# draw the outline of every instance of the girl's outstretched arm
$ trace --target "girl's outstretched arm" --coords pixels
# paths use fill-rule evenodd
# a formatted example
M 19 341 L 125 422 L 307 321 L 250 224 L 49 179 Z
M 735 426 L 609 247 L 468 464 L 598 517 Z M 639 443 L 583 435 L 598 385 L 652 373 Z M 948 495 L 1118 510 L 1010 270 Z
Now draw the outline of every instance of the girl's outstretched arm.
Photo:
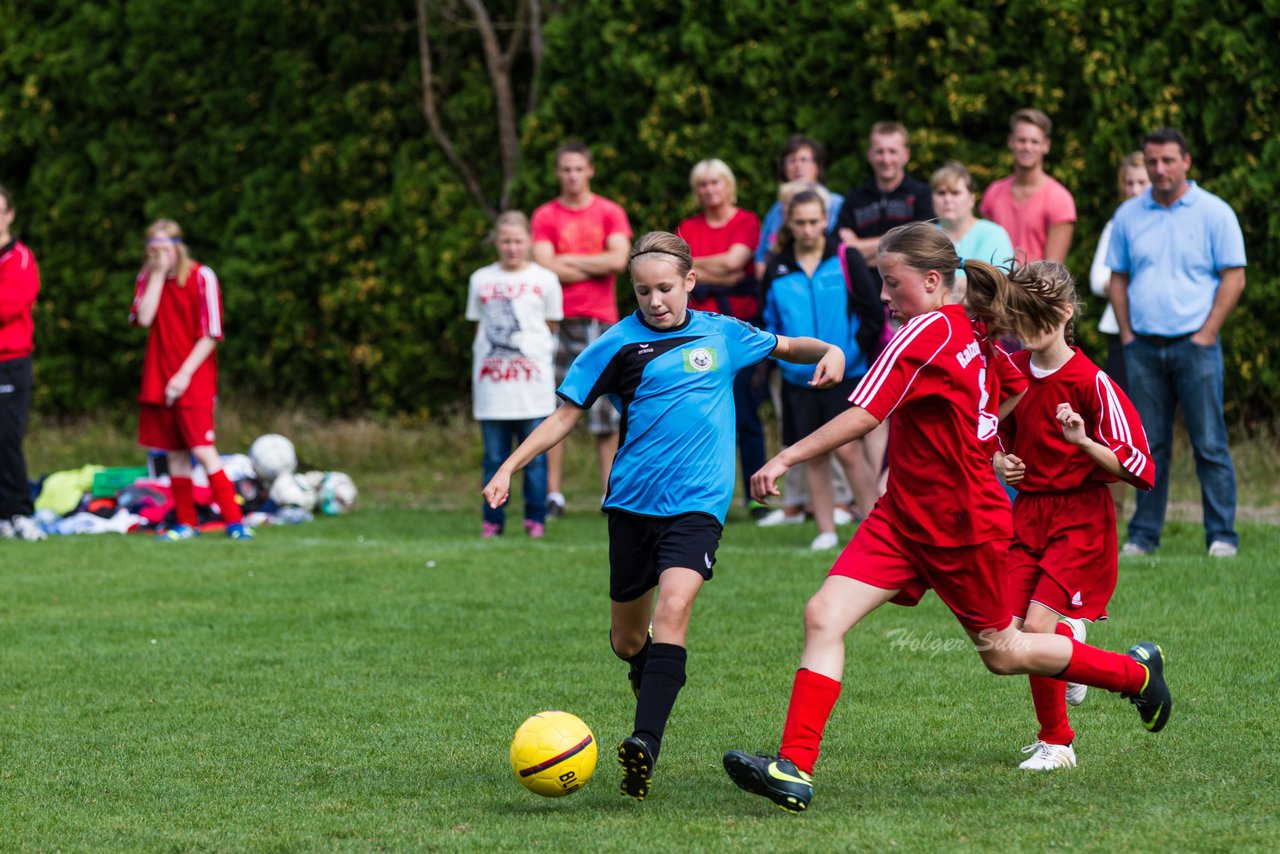
M 777 344 L 772 355 L 785 361 L 801 364 L 816 364 L 814 375 L 808 385 L 822 389 L 829 388 L 838 384 L 843 378 L 845 363 L 843 352 L 840 348 L 812 337 L 790 337 L 777 335 Z
M 780 494 L 776 484 L 791 467 L 866 435 L 881 423 L 871 413 L 859 406 L 849 408 L 797 443 L 784 449 L 751 477 L 751 495 L 756 500 L 767 505 L 768 497 Z
M 481 493 L 492 508 L 500 507 L 508 500 L 511 477 L 536 457 L 563 440 L 572 430 L 586 410 L 566 402 L 542 422 L 501 466 Z

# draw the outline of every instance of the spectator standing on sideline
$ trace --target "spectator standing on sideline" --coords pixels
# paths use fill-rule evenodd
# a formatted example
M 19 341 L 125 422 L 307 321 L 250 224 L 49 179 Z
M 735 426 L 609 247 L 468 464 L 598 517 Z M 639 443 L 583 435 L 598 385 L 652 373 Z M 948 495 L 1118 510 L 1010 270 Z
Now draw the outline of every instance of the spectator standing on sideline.
M 466 318 L 477 322 L 473 370 L 473 413 L 482 430 L 484 482 L 488 482 L 508 455 L 556 408 L 554 373 L 555 332 L 562 315 L 562 287 L 554 273 L 530 261 L 531 236 L 528 218 L 520 211 L 508 211 L 497 217 L 492 238 L 498 253 L 498 261 L 476 271 L 470 278 Z M 534 539 L 544 537 L 546 513 L 546 456 L 538 455 L 526 466 L 523 491 L 525 532 Z M 505 508 L 482 505 L 482 537 L 486 539 L 502 534 L 505 523 Z
M 12 195 L 0 185 L 0 539 L 44 540 L 46 536 L 32 518 L 33 510 L 23 445 L 28 419 L 33 383 L 32 361 L 34 324 L 31 312 L 39 291 L 39 271 L 32 251 L 12 236 L 11 229 L 15 216 Z
M 697 278 L 689 303 L 690 308 L 718 313 L 754 323 L 760 315 L 760 286 L 751 258 L 760 238 L 760 221 L 756 215 L 737 206 L 736 179 L 729 166 L 719 159 L 705 159 L 696 164 L 690 174 L 691 189 L 701 212 L 681 222 L 676 232 L 689 245 Z M 768 393 L 766 366 L 763 362 L 745 367 L 735 377 L 733 387 L 737 440 L 744 487 L 744 505 L 751 506 L 747 481 L 765 462 L 765 437 L 758 410 Z M 762 505 L 756 505 L 751 514 L 757 519 L 770 511 Z
M 1124 362 L 1124 352 L 1119 337 L 1119 330 L 1114 311 L 1109 299 L 1110 293 L 1111 270 L 1107 265 L 1107 257 L 1114 220 L 1108 220 L 1100 236 L 1090 271 L 1091 290 L 1094 295 L 1108 299 L 1108 304 L 1099 323 L 1099 331 L 1106 335 L 1108 347 L 1104 371 L 1124 389 L 1128 388 Z M 1117 175 L 1121 202 L 1142 195 L 1150 186 L 1142 151 L 1135 151 L 1125 157 Z
M 555 167 L 561 195 L 536 209 L 532 217 L 533 261 L 555 273 L 562 285 L 564 318 L 559 327 L 555 366 L 557 383 L 561 382 L 572 360 L 619 318 L 614 277 L 626 268 L 632 233 L 625 211 L 617 204 L 590 191 L 594 170 L 590 149 L 582 143 L 568 142 L 556 152 Z M 607 492 L 611 467 L 618 445 L 619 415 L 606 398 L 600 397 L 588 413 L 588 428 L 595 438 L 603 492 Z M 565 501 L 562 489 L 563 445 L 559 444 L 547 451 L 547 515 L 554 518 L 564 511 Z
M 909 134 L 905 126 L 895 121 L 880 121 L 873 125 L 868 138 L 867 158 L 873 173 L 872 179 L 847 193 L 837 224 L 841 241 L 856 246 L 873 273 L 876 286 L 880 283 L 876 260 L 879 238 L 893 228 L 910 222 L 932 220 L 935 215 L 930 188 L 922 182 L 907 174 L 905 170 L 910 158 Z
M 1138 494 L 1122 555 L 1135 556 L 1149 553 L 1159 546 L 1167 505 L 1174 412 L 1180 403 L 1201 486 L 1206 542 L 1210 557 L 1235 557 L 1239 539 L 1235 530 L 1236 484 L 1223 409 L 1223 363 L 1219 332 L 1244 290 L 1246 258 L 1243 236 L 1236 214 L 1227 203 L 1186 178 L 1192 162 L 1185 138 L 1176 130 L 1164 127 L 1145 136 L 1142 148 L 1151 188 L 1121 205 L 1114 216 L 1106 264 L 1112 269 L 1110 292 L 1124 352 L 1130 395 L 1146 428 L 1157 472 L 1154 490 Z
M 1014 257 L 1013 246 L 1006 230 L 990 220 L 975 218 L 975 185 L 972 176 L 964 166 L 955 161 L 949 161 L 932 174 L 930 183 L 934 208 L 937 213 L 937 225 L 951 240 L 960 259 L 975 259 L 997 266 L 1010 265 Z M 965 288 L 964 270 L 957 270 L 954 298 L 963 302 Z
M 1036 109 L 1020 109 L 1011 118 L 1008 146 L 1014 157 L 1014 174 L 991 183 L 984 195 L 981 207 L 982 216 L 1002 226 L 1010 236 L 1020 264 L 1038 260 L 1048 260 L 1064 263 L 1070 247 L 1076 215 L 1074 199 L 1069 190 L 1045 172 L 1044 160 L 1050 150 L 1052 123 L 1046 114 Z
M 793 182 L 801 182 L 817 185 L 825 196 L 828 213 L 828 230 L 834 230 L 845 198 L 830 192 L 822 183 L 825 164 L 825 148 L 820 142 L 800 134 L 793 134 L 787 141 L 779 155 L 777 163 L 780 185 Z M 780 199 L 769 208 L 762 223 L 760 240 L 754 256 L 757 278 L 763 278 L 767 255 L 777 249 L 776 239 L 784 224 L 784 204 Z
M 253 531 L 244 525 L 235 487 L 227 475 L 215 445 L 214 412 L 217 394 L 218 372 L 215 350 L 223 337 L 221 286 L 213 270 L 189 257 L 180 226 L 171 219 L 159 219 L 146 230 L 145 261 L 137 277 L 135 295 L 129 319 L 132 324 L 149 330 L 140 390 L 139 443 L 144 447 L 166 451 L 177 522 L 160 535 L 163 540 L 182 541 L 199 535 L 197 511 L 193 490 L 193 457 L 203 468 L 231 540 L 253 539 Z
M 1105 371 L 1126 394 L 1128 386 L 1124 360 L 1124 351 L 1118 335 L 1119 328 L 1109 298 L 1111 271 L 1106 262 L 1113 224 L 1109 219 L 1100 236 L 1090 271 L 1090 283 L 1092 294 L 1109 299 L 1099 324 L 1099 331 L 1105 334 L 1107 341 Z M 1118 181 L 1121 201 L 1140 196 L 1150 185 L 1142 151 L 1135 151 L 1126 156 L 1119 170 Z M 1123 518 L 1126 495 L 1130 486 L 1122 481 L 1117 481 L 1110 486 L 1117 518 Z

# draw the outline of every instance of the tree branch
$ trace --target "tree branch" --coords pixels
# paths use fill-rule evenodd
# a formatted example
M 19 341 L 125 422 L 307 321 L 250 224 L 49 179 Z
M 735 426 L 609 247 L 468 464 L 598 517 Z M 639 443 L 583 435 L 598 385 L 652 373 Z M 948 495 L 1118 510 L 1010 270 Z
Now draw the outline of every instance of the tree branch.
M 504 62 L 504 56 L 489 15 L 481 0 L 464 0 L 466 6 L 471 10 L 480 32 L 483 51 L 493 93 L 499 144 L 499 151 L 502 174 L 502 187 L 499 206 L 505 209 L 510 199 L 510 190 L 515 178 L 519 157 L 519 143 L 516 113 L 509 69 Z M 420 6 L 425 0 L 418 0 Z
M 497 213 L 489 202 L 475 173 L 467 162 L 460 156 L 440 120 L 434 95 L 434 75 L 431 61 L 427 7 L 428 0 L 416 0 L 417 14 L 417 30 L 422 86 L 422 108 L 432 136 L 450 162 L 454 165 L 467 188 L 491 218 Z M 504 199 L 506 194 L 506 168 L 504 163 Z
M 530 78 L 529 91 L 525 114 L 530 115 L 535 111 L 538 93 L 537 89 L 543 52 L 542 27 L 542 16 L 540 0 L 530 0 L 529 35 L 530 49 L 532 64 Z

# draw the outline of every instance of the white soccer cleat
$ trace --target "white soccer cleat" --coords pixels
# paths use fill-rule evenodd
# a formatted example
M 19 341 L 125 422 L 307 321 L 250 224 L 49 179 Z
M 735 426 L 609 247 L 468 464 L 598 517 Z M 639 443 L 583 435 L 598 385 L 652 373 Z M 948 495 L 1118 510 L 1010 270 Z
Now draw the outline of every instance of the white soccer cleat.
M 844 526 L 855 522 L 855 515 L 840 507 L 835 507 L 833 510 L 833 521 L 836 526 Z
M 1083 684 L 1068 682 L 1066 690 L 1066 701 L 1068 705 L 1077 706 L 1083 702 L 1089 686 Z M 1084 621 L 1075 618 L 1063 617 L 1061 621 L 1066 623 L 1071 629 L 1076 642 L 1084 643 L 1086 639 L 1087 625 Z
M 810 549 L 813 551 L 823 551 L 836 548 L 839 544 L 839 540 L 838 535 L 834 532 L 824 532 L 819 534 L 811 543 Z
M 1044 771 L 1076 767 L 1076 759 L 1073 747 L 1069 745 L 1057 745 L 1038 740 L 1033 744 L 1023 748 L 1021 752 L 1033 754 L 1019 765 L 1019 769 Z

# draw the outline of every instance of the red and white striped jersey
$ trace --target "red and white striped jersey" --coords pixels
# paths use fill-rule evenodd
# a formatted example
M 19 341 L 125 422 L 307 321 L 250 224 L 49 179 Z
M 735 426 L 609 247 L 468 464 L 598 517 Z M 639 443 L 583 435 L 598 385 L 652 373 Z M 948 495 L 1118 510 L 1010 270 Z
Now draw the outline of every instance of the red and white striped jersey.
M 999 401 L 1024 389 L 1025 381 L 1003 352 L 970 320 L 962 306 L 949 305 L 909 321 L 893 338 L 851 395 L 850 404 L 864 408 L 881 422 L 893 414 L 888 447 L 889 485 L 879 504 L 900 533 L 917 541 L 951 547 L 971 545 L 1011 536 L 1010 503 L 989 462 L 997 446 Z
M 1013 363 L 1027 376 L 1028 392 L 1001 426 L 1002 442 L 1008 451 L 1022 459 L 1026 466 L 1025 478 L 1017 487 L 1021 493 L 1065 493 L 1118 480 L 1099 466 L 1086 453 L 1065 440 L 1055 412 L 1061 403 L 1067 403 L 1084 418 L 1087 436 L 1113 451 L 1121 464 L 1147 491 L 1154 486 L 1155 470 L 1146 436 L 1134 405 L 1112 379 L 1075 347 L 1074 354 L 1064 365 L 1046 377 L 1035 377 L 1030 368 L 1031 351 L 1020 351 L 1012 355 Z
M 152 324 L 143 366 L 142 386 L 138 399 L 140 403 L 165 404 L 165 384 L 180 368 L 200 338 L 208 337 L 221 341 L 223 337 L 222 307 L 219 280 L 211 268 L 195 263 L 183 287 L 179 285 L 175 276 L 165 282 L 156 315 Z M 212 409 L 217 391 L 217 361 L 214 352 L 197 368 L 185 393 L 174 405 L 183 408 Z M 136 323 L 137 311 L 148 282 L 145 268 L 138 276 L 130 323 Z

